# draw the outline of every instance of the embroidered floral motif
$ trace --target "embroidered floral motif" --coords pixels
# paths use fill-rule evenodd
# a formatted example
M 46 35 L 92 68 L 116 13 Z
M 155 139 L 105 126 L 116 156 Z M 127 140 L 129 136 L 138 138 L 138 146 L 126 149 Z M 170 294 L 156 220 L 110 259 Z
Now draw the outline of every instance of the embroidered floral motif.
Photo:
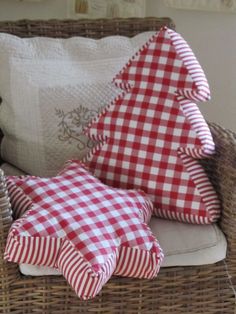
M 74 141 L 78 142 L 77 147 L 80 151 L 86 148 L 86 147 L 90 148 L 94 146 L 92 140 L 82 137 L 82 132 L 84 128 L 98 113 L 96 110 L 92 110 L 81 106 L 66 113 L 60 109 L 55 109 L 56 114 L 60 120 L 59 124 L 58 122 L 59 132 L 58 139 L 61 141 L 66 141 L 70 144 Z

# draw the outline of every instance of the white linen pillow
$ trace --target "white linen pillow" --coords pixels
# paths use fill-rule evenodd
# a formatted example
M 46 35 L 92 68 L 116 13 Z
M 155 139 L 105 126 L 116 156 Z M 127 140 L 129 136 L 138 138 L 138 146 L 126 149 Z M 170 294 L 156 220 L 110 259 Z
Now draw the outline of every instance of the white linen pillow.
M 0 95 L 3 100 L 0 110 L 0 125 L 4 135 L 1 147 L 1 158 L 29 174 L 41 176 L 54 176 L 67 159 L 82 159 L 90 148 L 95 144 L 85 136 L 81 134 L 82 128 L 105 106 L 121 91 L 110 83 L 115 74 L 121 69 L 142 43 L 146 41 L 153 32 L 146 32 L 131 38 L 120 36 L 112 36 L 97 40 L 80 37 L 75 37 L 68 39 L 56 39 L 41 37 L 23 39 L 16 36 L 2 33 L 0 37 Z

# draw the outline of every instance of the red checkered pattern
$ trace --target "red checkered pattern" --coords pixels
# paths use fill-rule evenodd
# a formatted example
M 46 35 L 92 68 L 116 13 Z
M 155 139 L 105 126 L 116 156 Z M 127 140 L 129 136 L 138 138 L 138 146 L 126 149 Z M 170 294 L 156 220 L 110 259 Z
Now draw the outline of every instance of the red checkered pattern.
M 157 275 L 163 256 L 161 248 L 147 225 L 152 213 L 153 207 L 149 199 L 145 196 L 144 192 L 131 190 L 127 191 L 107 187 L 94 177 L 77 161 L 68 162 L 64 170 L 58 176 L 51 178 L 27 177 L 9 177 L 7 182 L 12 203 L 19 209 L 21 203 L 26 212 L 23 216 L 14 222 L 10 230 L 5 251 L 5 259 L 9 261 L 38 265 L 45 265 L 58 268 L 81 298 L 85 299 L 93 297 L 97 294 L 113 273 L 117 275 L 144 278 L 152 278 Z M 15 192 L 17 187 L 19 193 Z M 26 197 L 22 197 L 23 192 Z
M 219 217 L 220 204 L 216 194 L 197 158 L 204 158 L 214 153 L 214 145 L 210 131 L 195 102 L 197 100 L 203 101 L 209 99 L 210 95 L 208 84 L 204 74 L 200 66 L 189 47 L 180 35 L 171 30 L 165 28 L 151 38 L 114 79 L 114 83 L 124 90 L 122 94 L 106 107 L 100 115 L 92 121 L 85 131 L 92 139 L 100 141 L 99 145 L 90 151 L 85 161 L 91 171 L 105 183 L 112 186 L 124 188 L 141 188 L 150 196 L 155 205 L 154 213 L 161 217 L 194 223 L 211 223 Z

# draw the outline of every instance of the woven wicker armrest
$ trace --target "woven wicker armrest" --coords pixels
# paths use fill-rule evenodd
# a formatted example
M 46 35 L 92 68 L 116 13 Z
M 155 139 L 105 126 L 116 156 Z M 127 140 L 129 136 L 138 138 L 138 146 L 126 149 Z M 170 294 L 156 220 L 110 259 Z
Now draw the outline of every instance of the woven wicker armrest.
M 222 208 L 221 218 L 219 222 L 220 227 L 226 236 L 227 240 L 227 256 L 225 261 L 225 265 L 228 272 L 228 275 L 232 285 L 236 286 L 236 224 L 236 134 L 213 123 L 210 123 L 210 127 L 213 135 L 216 146 L 216 153 L 210 162 L 205 161 L 206 168 L 219 195 L 221 200 Z
M 229 240 L 236 239 L 236 231 L 235 227 L 236 221 L 236 134 L 230 131 L 225 129 L 214 123 L 209 123 L 210 127 L 216 146 L 216 153 L 210 161 L 206 160 L 205 165 L 211 179 L 220 197 L 222 204 L 222 213 L 220 221 L 220 225 L 226 236 L 230 238 Z
M 204 165 L 220 197 L 222 206 L 222 212 L 219 224 L 222 230 L 226 234 L 228 246 L 227 251 L 227 262 L 229 262 L 229 267 L 234 268 L 232 273 L 236 273 L 236 198 L 236 134 L 213 123 L 209 123 L 210 127 L 216 146 L 216 153 L 212 159 L 204 161 Z
M 12 213 L 10 204 L 6 185 L 5 178 L 3 171 L 0 168 L 0 248 L 1 252 L 0 259 L 0 286 L 3 291 L 8 288 L 10 284 L 16 280 L 19 274 L 18 265 L 13 263 L 8 263 L 3 259 L 3 255 L 5 247 L 7 235 L 10 227 L 12 223 Z
M 10 283 L 15 281 L 19 274 L 18 265 L 13 263 L 8 263 L 3 259 L 3 255 L 5 248 L 6 241 L 9 229 L 13 221 L 12 217 L 12 213 L 11 206 L 9 200 L 8 194 L 5 177 L 3 172 L 0 168 L 0 248 L 1 252 L 0 259 L 0 286 L 3 290 L 8 287 Z

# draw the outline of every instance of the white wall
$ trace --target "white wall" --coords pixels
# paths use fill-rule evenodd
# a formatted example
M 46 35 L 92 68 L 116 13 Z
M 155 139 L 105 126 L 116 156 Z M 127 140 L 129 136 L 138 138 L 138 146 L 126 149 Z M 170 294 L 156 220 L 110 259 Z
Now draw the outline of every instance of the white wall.
M 190 45 L 202 66 L 206 74 L 211 88 L 212 98 L 208 103 L 200 103 L 199 107 L 205 117 L 210 121 L 216 122 L 227 128 L 236 131 L 236 14 L 211 12 L 192 11 L 171 9 L 165 6 L 162 0 L 147 0 L 147 16 L 168 16 L 172 18 L 176 24 L 177 31 L 180 32 Z
M 16 0 L 0 0 L 0 20 L 14 20 L 27 18 L 32 19 L 39 19 L 62 18 L 67 18 L 67 12 L 66 8 L 67 4 L 67 0 L 43 0 L 40 2 L 20 2 Z

